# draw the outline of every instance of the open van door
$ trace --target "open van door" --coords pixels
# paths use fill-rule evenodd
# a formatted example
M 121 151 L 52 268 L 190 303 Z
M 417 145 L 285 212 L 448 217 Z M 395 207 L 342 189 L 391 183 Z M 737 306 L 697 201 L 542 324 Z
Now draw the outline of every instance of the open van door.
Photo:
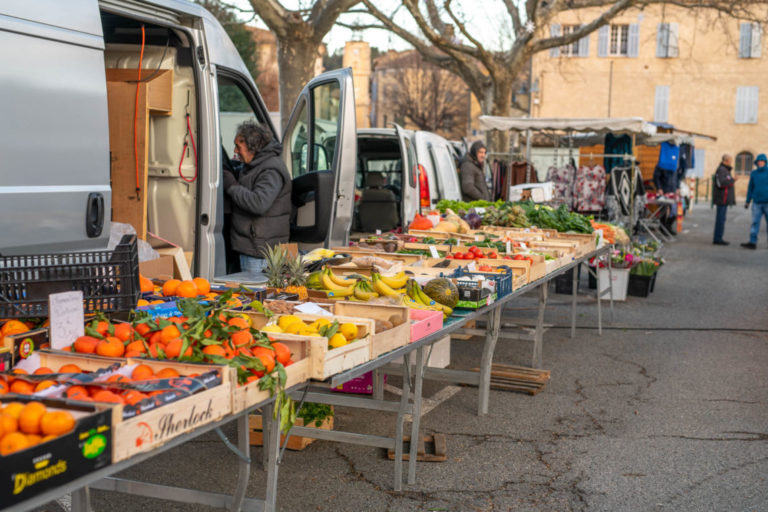
M 417 184 L 417 174 L 418 172 L 416 156 L 412 141 L 408 133 L 398 124 L 394 124 L 395 130 L 400 143 L 402 158 L 401 206 L 401 219 L 404 233 L 406 224 L 412 220 L 418 210 L 419 204 L 419 192 Z
M 357 151 L 354 93 L 351 68 L 326 72 L 314 78 L 303 89 L 290 117 L 283 136 L 283 159 L 292 177 L 292 198 L 294 214 L 291 221 L 290 241 L 300 243 L 304 249 L 313 246 L 338 246 L 347 244 L 353 216 Z

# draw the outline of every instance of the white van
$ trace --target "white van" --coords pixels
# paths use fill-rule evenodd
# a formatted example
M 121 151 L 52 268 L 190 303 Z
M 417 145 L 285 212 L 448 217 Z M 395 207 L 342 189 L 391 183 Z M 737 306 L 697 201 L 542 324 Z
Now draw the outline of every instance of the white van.
M 193 273 L 210 279 L 226 273 L 223 225 L 222 169 L 232 151 L 236 125 L 249 118 L 269 126 L 279 140 L 257 88 L 223 28 L 211 14 L 197 4 L 182 0 L 4 0 L 0 5 L 1 91 L 0 102 L 0 251 L 2 255 L 46 253 L 104 248 L 110 232 L 110 220 L 131 222 L 142 235 L 146 230 L 193 253 Z M 350 69 L 329 72 L 313 79 L 301 93 L 284 133 L 284 159 L 292 176 L 295 217 L 291 227 L 291 240 L 306 244 L 337 245 L 346 243 L 352 223 L 356 153 L 353 87 Z
M 405 130 L 398 126 L 394 128 L 375 128 L 358 130 L 357 141 L 357 169 L 355 180 L 357 195 L 354 230 L 361 232 L 387 231 L 399 229 L 412 220 L 417 212 L 433 208 L 440 199 L 461 200 L 461 194 L 456 165 L 450 143 L 440 136 L 430 132 Z

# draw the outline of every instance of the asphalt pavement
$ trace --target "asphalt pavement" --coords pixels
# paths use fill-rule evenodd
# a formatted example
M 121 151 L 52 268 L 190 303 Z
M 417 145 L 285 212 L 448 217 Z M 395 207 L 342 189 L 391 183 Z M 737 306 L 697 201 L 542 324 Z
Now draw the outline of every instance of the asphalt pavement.
M 758 250 L 741 249 L 739 243 L 748 240 L 749 216 L 741 206 L 730 210 L 725 235 L 730 247 L 711 245 L 715 211 L 701 204 L 688 214 L 678 239 L 664 246 L 665 264 L 660 271 L 654 292 L 649 298 L 631 298 L 615 304 L 612 323 L 606 306 L 604 334 L 597 336 L 595 301 L 582 275 L 577 322 L 580 327 L 574 339 L 569 338 L 570 297 L 551 293 L 545 321 L 554 325 L 545 335 L 543 366 L 553 373 L 549 385 L 536 396 L 492 390 L 488 416 L 476 416 L 477 388 L 464 386 L 422 418 L 423 432 L 447 434 L 447 462 L 418 464 L 417 483 L 393 492 L 393 464 L 380 449 L 317 441 L 302 452 L 287 452 L 279 471 L 278 509 L 284 511 L 659 511 L 768 511 L 768 245 L 762 228 Z M 237 460 L 214 435 L 207 435 L 124 472 L 121 476 L 178 486 L 225 492 L 234 490 Z M 210 511 L 207 507 L 94 491 L 92 501 L 95 512 L 148 511 Z M 392 433 L 394 415 L 337 408 L 336 429 L 374 433 Z M 493 361 L 521 365 L 531 363 L 531 342 L 500 341 Z M 453 341 L 453 366 L 467 369 L 478 364 L 481 340 Z M 535 322 L 535 295 L 514 302 L 508 314 L 528 323 Z M 267 474 L 255 468 L 249 487 L 250 496 L 262 496 Z M 426 382 L 424 397 L 434 397 L 445 385 Z M 252 447 L 250 456 L 261 461 L 261 448 Z M 234 428 L 224 429 L 234 439 Z

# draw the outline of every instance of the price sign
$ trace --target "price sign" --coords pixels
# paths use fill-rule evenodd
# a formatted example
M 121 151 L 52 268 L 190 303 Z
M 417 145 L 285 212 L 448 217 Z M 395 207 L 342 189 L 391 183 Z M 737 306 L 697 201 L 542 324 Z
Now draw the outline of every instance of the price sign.
M 379 229 L 376 230 L 376 235 L 381 235 L 381 230 Z
M 83 291 L 72 291 L 49 295 L 48 304 L 49 308 L 50 328 L 50 343 L 52 348 L 57 349 L 61 349 L 72 344 L 76 338 L 84 335 L 84 324 Z
M 474 208 L 476 213 L 479 215 L 483 215 L 485 212 L 485 208 L 481 207 L 478 207 Z
M 468 264 L 467 268 L 470 272 L 474 272 L 476 269 L 476 265 L 474 261 L 473 261 Z
M 331 313 L 311 302 L 307 302 L 296 306 L 294 309 L 302 313 L 323 316 L 333 316 Z
M 438 258 L 440 257 L 438 252 L 435 246 L 434 245 L 430 245 L 429 248 L 430 253 L 433 259 L 434 258 Z
M 506 254 L 508 255 L 512 253 L 511 241 L 507 241 L 506 244 Z
M 526 244 L 523 242 L 521 242 L 520 245 L 521 248 L 525 250 L 527 250 L 528 249 Z

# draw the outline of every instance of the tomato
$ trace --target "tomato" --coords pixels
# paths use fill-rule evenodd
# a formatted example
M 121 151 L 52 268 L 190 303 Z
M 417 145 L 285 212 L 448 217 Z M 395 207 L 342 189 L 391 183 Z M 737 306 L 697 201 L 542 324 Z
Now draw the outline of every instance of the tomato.
M 508 260 L 512 260 L 513 258 L 511 256 L 507 255 L 506 254 L 503 258 L 503 259 Z
M 491 258 L 493 259 L 498 258 L 498 255 L 496 251 L 492 251 L 486 255 L 487 258 Z
M 445 259 L 454 259 L 453 254 L 452 256 L 449 252 L 447 255 L 446 253 Z
M 463 253 L 459 252 L 457 252 L 453 254 L 453 258 L 458 260 L 459 259 L 463 259 Z
M 476 257 L 476 255 L 472 252 L 468 252 L 464 254 L 464 259 L 471 260 L 475 259 Z
M 523 260 L 526 258 L 522 255 L 520 254 L 516 254 L 511 258 L 514 260 Z

